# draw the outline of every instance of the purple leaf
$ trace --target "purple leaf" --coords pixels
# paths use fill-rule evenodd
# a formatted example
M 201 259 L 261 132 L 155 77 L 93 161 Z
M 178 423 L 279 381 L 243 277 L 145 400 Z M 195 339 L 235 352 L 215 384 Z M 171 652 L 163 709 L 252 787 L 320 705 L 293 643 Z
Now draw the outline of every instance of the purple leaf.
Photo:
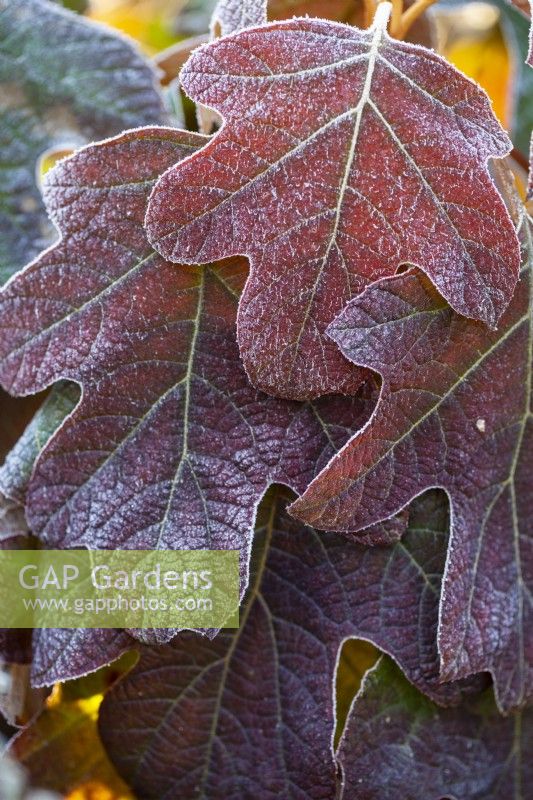
M 443 677 L 449 680 L 488 670 L 494 677 L 498 702 L 503 709 L 522 705 L 533 694 L 533 621 L 531 597 L 533 586 L 533 555 L 531 535 L 533 500 L 531 485 L 533 447 L 531 417 L 532 349 L 531 271 L 533 266 L 530 222 L 524 222 L 522 231 L 527 245 L 526 260 L 518 288 L 496 332 L 455 314 L 422 275 L 413 270 L 375 284 L 349 305 L 329 330 L 347 358 L 383 374 L 383 387 L 378 406 L 368 426 L 345 446 L 290 509 L 297 517 L 322 529 L 357 531 L 396 513 L 427 487 L 445 488 L 451 500 L 453 525 L 442 600 L 439 639 Z
M 248 559 L 257 504 L 268 486 L 276 480 L 300 492 L 354 431 L 366 422 L 375 402 L 376 390 L 371 382 L 354 398 L 335 397 L 307 404 L 276 400 L 253 389 L 245 374 L 234 337 L 239 291 L 246 277 L 246 263 L 241 259 L 201 268 L 179 268 L 157 256 L 147 241 L 143 226 L 146 204 L 154 181 L 169 166 L 192 153 L 205 139 L 197 135 L 158 127 L 135 131 L 84 149 L 50 173 L 45 202 L 62 233 L 62 240 L 9 283 L 0 296 L 2 326 L 0 378 L 4 386 L 17 393 L 37 392 L 63 377 L 80 383 L 83 398 L 38 458 L 27 492 L 27 516 L 31 529 L 48 547 L 241 549 L 242 590 L 247 581 Z
M 344 789 L 341 795 L 342 800 L 397 800 L 402 797 L 411 800 L 495 800 L 527 797 L 533 780 L 533 712 L 529 710 L 519 711 L 506 718 L 501 717 L 494 702 L 491 689 L 466 701 L 459 708 L 447 709 L 440 708 L 423 696 L 405 680 L 397 666 L 384 657 L 366 676 L 352 709 L 337 755 L 343 771 Z
M 440 583 L 446 550 L 448 518 L 446 501 L 436 492 L 419 499 L 411 511 L 410 528 L 403 541 L 392 547 L 367 548 L 348 542 L 338 534 L 320 534 L 293 521 L 284 513 L 285 497 L 273 495 L 263 506 L 261 524 L 256 533 L 251 582 L 242 610 L 239 631 L 223 631 L 212 641 L 185 632 L 161 649 L 145 648 L 135 669 L 105 697 L 100 718 L 100 733 L 109 755 L 122 775 L 142 800 L 183 797 L 234 800 L 254 797 L 263 800 L 309 798 L 328 800 L 335 796 L 336 773 L 332 750 L 335 717 L 333 688 L 339 647 L 347 637 L 368 639 L 393 656 L 415 685 L 442 703 L 458 702 L 462 693 L 459 685 L 439 685 L 436 637 Z

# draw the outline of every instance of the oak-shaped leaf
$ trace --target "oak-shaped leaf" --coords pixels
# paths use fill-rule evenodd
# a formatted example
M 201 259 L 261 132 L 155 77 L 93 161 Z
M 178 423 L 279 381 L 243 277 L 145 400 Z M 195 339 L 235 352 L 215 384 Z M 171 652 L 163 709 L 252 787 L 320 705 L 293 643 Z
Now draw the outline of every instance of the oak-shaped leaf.
M 147 216 L 147 231 L 155 247 L 167 258 L 192 265 L 235 254 L 247 254 L 252 268 L 239 306 L 238 335 L 241 354 L 252 384 L 275 395 L 302 399 L 330 392 L 354 392 L 364 374 L 349 364 L 324 332 L 328 324 L 369 282 L 394 273 L 404 261 L 421 266 L 458 312 L 494 325 L 509 302 L 519 271 L 519 248 L 513 225 L 486 169 L 488 157 L 506 155 L 511 142 L 493 115 L 487 95 L 431 50 L 389 38 L 386 29 L 389 4 L 379 4 L 373 27 L 365 31 L 321 20 L 299 19 L 249 29 L 195 50 L 181 73 L 182 86 L 193 99 L 218 111 L 226 121 L 222 129 L 200 152 L 166 172 L 153 192 Z
M 267 19 L 267 0 L 218 0 L 215 7 L 210 23 L 210 39 L 215 39 L 221 36 L 225 36 L 245 28 L 266 23 Z M 219 127 L 222 121 L 218 113 L 209 108 L 199 104 L 197 108 L 198 129 L 201 133 L 210 134 L 215 127 Z
M 374 284 L 348 306 L 328 330 L 346 355 L 356 363 L 380 372 L 384 381 L 379 403 L 369 424 L 345 446 L 290 510 L 298 517 L 322 529 L 357 531 L 397 512 L 427 487 L 445 488 L 451 500 L 453 525 L 441 609 L 439 640 L 443 675 L 447 680 L 486 670 L 494 676 L 498 701 L 504 709 L 523 704 L 533 693 L 533 621 L 531 600 L 533 585 L 533 428 L 531 421 L 532 347 L 532 289 L 533 249 L 529 222 L 523 220 L 523 234 L 528 246 L 519 286 L 496 332 L 454 313 L 422 274 L 414 270 Z
M 439 492 L 429 493 L 412 506 L 408 534 L 392 547 L 365 547 L 348 541 L 340 534 L 321 534 L 294 521 L 285 512 L 286 496 L 277 487 L 261 508 L 254 544 L 250 585 L 241 610 L 241 625 L 237 631 L 222 631 L 211 641 L 185 631 L 162 648 L 144 648 L 137 666 L 105 697 L 100 717 L 100 734 L 109 755 L 123 777 L 142 800 L 176 798 L 220 800 L 310 798 L 328 800 L 335 796 L 336 771 L 331 748 L 335 725 L 334 684 L 339 649 L 344 640 L 354 637 L 369 640 L 393 656 L 414 684 L 442 703 L 458 702 L 462 694 L 459 685 L 439 685 L 436 639 L 440 585 L 447 544 L 448 518 L 446 501 Z
M 31 664 L 31 680 L 34 687 L 50 686 L 56 682 L 79 677 L 110 663 L 125 651 L 135 647 L 135 640 L 124 631 L 85 629 L 72 629 L 8 630 L 0 629 L 0 658 L 9 664 Z M 25 508 L 27 488 L 36 460 L 53 433 L 75 406 L 79 398 L 78 386 L 57 384 L 53 389 L 26 428 L 0 468 L 0 546 L 7 549 L 21 548 L 30 550 L 35 542 L 26 537 L 30 532 L 25 515 Z M 21 402 L 25 413 L 29 398 L 24 398 Z
M 0 661 L 8 665 L 29 665 L 31 686 L 35 689 L 51 686 L 57 683 L 82 677 L 112 663 L 124 653 L 136 649 L 138 641 L 125 631 L 108 628 L 37 628 L 33 631 L 29 629 L 0 628 Z M 27 548 L 29 546 L 20 541 L 18 546 Z M 1 546 L 7 546 L 4 541 Z
M 84 19 L 46 0 L 0 0 L 0 124 L 2 180 L 2 207 L 0 215 L 0 283 L 4 281 L 54 240 L 54 231 L 48 220 L 36 181 L 39 157 L 50 147 L 79 145 L 97 138 L 114 135 L 126 128 L 164 121 L 163 101 L 156 87 L 155 73 L 133 44 L 109 29 Z
M 135 649 L 138 643 L 134 637 L 122 630 L 108 629 L 51 629 L 0 629 L 0 662 L 4 662 L 8 665 L 30 665 L 30 674 L 31 684 L 35 689 L 51 686 L 58 682 L 79 678 L 93 672 L 111 663 L 124 653 Z M 16 540 L 1 542 L 2 547 L 31 549 L 31 540 L 19 536 Z
M 499 714 L 490 688 L 466 701 L 457 708 L 440 709 L 407 682 L 396 665 L 389 659 L 383 658 L 365 677 L 361 690 L 354 702 L 337 754 L 343 773 L 342 800 L 395 800 L 406 797 L 410 800 L 496 800 L 527 797 L 533 780 L 533 712 L 530 708 L 505 718 Z
M 240 361 L 235 332 L 238 296 L 248 270 L 243 258 L 205 267 L 176 267 L 153 251 L 142 228 L 146 205 L 154 181 L 167 167 L 194 151 L 205 139 L 199 135 L 161 128 L 146 128 L 88 147 L 59 165 L 50 175 L 45 192 L 47 205 L 62 234 L 62 240 L 11 281 L 0 295 L 0 381 L 13 393 L 37 392 L 61 378 L 82 384 L 82 400 L 38 457 L 27 492 L 26 512 L 30 528 L 48 547 L 240 549 L 243 590 L 246 584 L 249 553 L 257 504 L 270 482 L 282 482 L 300 493 L 345 441 L 367 420 L 376 399 L 375 385 L 369 384 L 356 397 L 333 397 L 305 404 L 271 398 L 252 388 Z
M 361 0 L 270 0 L 268 4 L 261 0 L 252 0 L 248 2 L 240 0 L 221 0 L 215 8 L 211 21 L 209 34 L 202 33 L 179 41 L 154 57 L 154 62 L 159 70 L 163 73 L 160 78 L 162 85 L 169 87 L 170 100 L 175 110 L 175 115 L 182 119 L 183 115 L 181 105 L 176 106 L 176 93 L 179 89 L 178 75 L 193 51 L 198 47 L 222 34 L 227 35 L 242 28 L 266 22 L 265 5 L 268 9 L 268 18 L 272 20 L 288 19 L 297 16 L 310 16 L 327 18 L 335 21 L 348 23 L 363 28 L 370 24 L 368 4 Z M 432 19 L 425 13 L 416 19 L 405 36 L 406 40 L 432 47 L 435 41 L 434 25 Z M 215 112 L 198 104 L 197 115 L 200 132 L 209 133 L 215 123 L 219 126 L 221 122 L 220 116 Z M 408 8 L 415 0 L 407 0 L 404 7 Z
M 125 631 L 112 629 L 48 629 L 0 629 L 0 661 L 10 665 L 30 665 L 30 674 L 31 684 L 33 688 L 48 687 L 58 682 L 79 678 L 110 664 L 125 652 L 136 649 L 137 641 Z M 0 547 L 12 549 L 16 548 L 31 549 L 31 540 L 19 536 L 17 539 L 1 542 Z

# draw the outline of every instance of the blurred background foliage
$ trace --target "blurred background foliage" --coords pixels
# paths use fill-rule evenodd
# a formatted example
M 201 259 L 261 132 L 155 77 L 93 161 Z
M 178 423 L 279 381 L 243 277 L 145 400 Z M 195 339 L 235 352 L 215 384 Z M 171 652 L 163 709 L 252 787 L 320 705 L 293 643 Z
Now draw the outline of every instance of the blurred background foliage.
M 187 37 L 207 31 L 212 11 L 215 5 L 215 0 L 89 0 L 86 13 L 88 17 L 115 27 L 137 40 L 145 52 L 152 55 Z
M 496 114 L 504 126 L 513 133 L 516 145 L 527 155 L 529 135 L 533 121 L 533 77 L 522 66 L 527 51 L 528 21 L 505 0 L 459 3 L 454 0 L 440 0 L 429 11 L 435 48 L 462 71 L 478 82 L 489 94 Z M 210 18 L 217 0 L 60 0 L 62 4 L 92 19 L 109 25 L 132 37 L 147 55 L 158 59 L 158 55 L 175 45 L 208 32 Z M 297 0 L 272 0 L 271 12 L 277 16 L 289 16 L 293 6 L 296 13 L 303 13 L 308 8 L 309 14 L 344 19 L 357 18 L 361 0 L 344 0 L 345 13 L 338 13 L 336 0 Z M 521 112 L 523 122 L 519 131 L 516 123 L 517 111 Z
M 512 118 L 512 107 L 510 87 L 510 81 L 512 73 L 512 63 L 501 25 L 500 12 L 497 8 L 488 4 L 475 2 L 464 6 L 447 11 L 442 11 L 437 15 L 438 35 L 437 45 L 440 52 L 460 70 L 478 82 L 489 94 L 496 114 L 504 127 L 510 127 Z

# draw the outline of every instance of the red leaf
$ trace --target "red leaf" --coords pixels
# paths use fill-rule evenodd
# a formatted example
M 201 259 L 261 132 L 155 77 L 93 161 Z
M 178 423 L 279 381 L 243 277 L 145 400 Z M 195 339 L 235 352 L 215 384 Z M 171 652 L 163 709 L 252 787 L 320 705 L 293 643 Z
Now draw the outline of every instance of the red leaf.
M 486 94 L 433 52 L 414 45 L 391 40 L 385 32 L 387 4 L 381 4 L 374 27 L 366 31 L 320 20 L 299 19 L 244 31 L 196 50 L 182 72 L 182 84 L 192 98 L 219 111 L 226 121 L 222 130 L 198 153 L 167 172 L 154 190 L 147 217 L 148 234 L 163 256 L 185 263 L 200 263 L 238 253 L 250 256 L 251 272 L 239 308 L 238 332 L 241 354 L 253 384 L 274 394 L 301 399 L 329 392 L 352 392 L 361 381 L 361 372 L 349 365 L 325 334 L 326 327 L 339 311 L 370 282 L 394 273 L 404 261 L 421 266 L 457 311 L 494 325 L 509 302 L 518 275 L 519 249 L 512 223 L 486 169 L 487 158 L 507 154 L 511 144 L 493 114 Z
M 203 137 L 167 129 L 152 128 L 135 131 L 85 149 L 55 168 L 46 191 L 47 204 L 62 232 L 63 239 L 9 283 L 0 297 L 2 326 L 0 376 L 4 386 L 17 393 L 34 392 L 64 377 L 83 385 L 82 401 L 47 445 L 35 466 L 27 494 L 27 516 L 32 531 L 51 547 L 128 548 L 241 548 L 243 588 L 246 582 L 249 553 L 257 504 L 270 483 L 277 480 L 301 492 L 345 440 L 369 417 L 376 394 L 370 385 L 356 398 L 335 398 L 304 405 L 270 398 L 253 389 L 245 376 L 234 335 L 239 290 L 247 274 L 243 260 L 201 268 L 177 268 L 152 251 L 143 230 L 145 207 L 154 181 L 167 167 L 194 150 Z
M 264 24 L 267 20 L 267 0 L 218 0 L 211 19 L 210 28 L 210 38 L 213 39 L 233 33 L 247 27 Z M 198 126 L 200 131 L 207 134 L 211 133 L 214 127 L 219 127 L 221 123 L 219 115 L 211 110 L 199 105 L 197 109 Z
M 506 709 L 520 704 L 533 695 L 533 623 L 531 600 L 533 585 L 533 553 L 531 545 L 533 447 L 531 419 L 532 315 L 530 300 L 532 258 L 530 254 L 519 285 L 497 332 L 454 314 L 423 275 L 413 270 L 371 286 L 339 316 L 329 330 L 347 357 L 382 374 L 384 383 L 378 406 L 368 426 L 348 443 L 290 509 L 294 515 L 320 528 L 354 532 L 397 512 L 425 488 L 439 486 L 447 491 L 451 501 L 453 526 L 442 599 L 439 641 L 443 677 L 450 679 L 486 670 L 494 675 L 499 703 Z
M 133 637 L 123 630 L 109 629 L 47 629 L 0 629 L 0 660 L 10 664 L 31 664 L 31 683 L 33 687 L 46 687 L 58 682 L 74 679 L 94 671 L 118 658 L 123 653 L 133 649 L 139 644 Z M 0 547 L 7 549 L 32 549 L 32 541 L 21 536 L 10 540 L 0 542 Z

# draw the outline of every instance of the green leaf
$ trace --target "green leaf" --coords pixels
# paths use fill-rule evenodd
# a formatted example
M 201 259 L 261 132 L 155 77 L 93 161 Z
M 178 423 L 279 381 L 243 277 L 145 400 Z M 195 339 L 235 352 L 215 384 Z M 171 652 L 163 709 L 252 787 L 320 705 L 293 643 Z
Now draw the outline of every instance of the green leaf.
M 469 698 L 460 707 L 444 709 L 439 707 L 415 689 L 404 677 L 400 669 L 389 658 L 382 658 L 375 667 L 367 673 L 360 692 L 355 701 L 337 755 L 343 771 L 344 783 L 343 800 L 443 800 L 501 800 L 505 798 L 520 800 L 529 796 L 533 778 L 533 713 L 530 709 L 505 718 L 498 714 L 491 689 Z
M 58 4 L 79 14 L 84 14 L 89 8 L 89 0 L 53 0 Z
M 511 91 L 512 115 L 512 127 L 511 134 L 514 146 L 526 156 L 529 152 L 531 131 L 533 127 L 533 70 L 528 63 L 530 21 L 512 5 L 504 0 L 492 0 L 493 4 L 499 9 L 501 16 L 501 24 L 506 43 L 512 58 L 513 72 Z
M 37 183 L 38 157 L 52 146 L 79 146 L 95 138 L 111 136 L 126 128 L 163 121 L 163 100 L 155 86 L 155 73 L 132 44 L 100 25 L 89 22 L 62 8 L 45 0 L 0 0 L 0 167 L 2 174 L 0 194 L 0 283 L 4 281 L 57 237 L 45 213 Z
M 8 455 L 0 470 L 0 494 L 23 507 L 25 502 L 26 490 L 36 460 L 41 451 L 56 430 L 74 408 L 79 399 L 79 389 L 77 385 L 60 382 L 52 391 L 27 427 L 24 432 Z M 0 539 L 3 532 L 0 528 Z

